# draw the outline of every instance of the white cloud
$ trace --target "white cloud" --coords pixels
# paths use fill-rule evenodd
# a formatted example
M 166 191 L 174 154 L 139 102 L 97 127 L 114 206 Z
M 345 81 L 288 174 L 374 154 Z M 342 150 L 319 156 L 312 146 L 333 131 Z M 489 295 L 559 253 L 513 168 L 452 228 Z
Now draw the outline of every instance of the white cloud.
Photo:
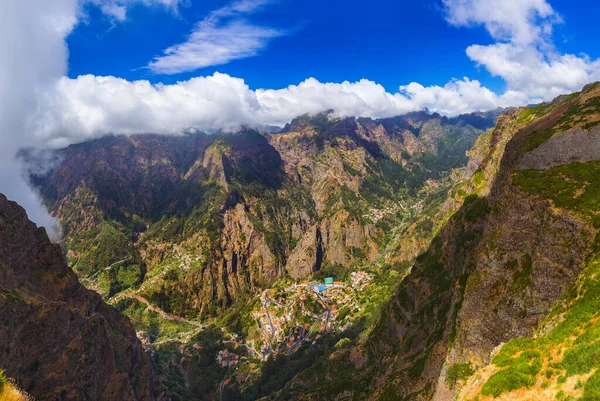
M 146 66 L 156 74 L 173 74 L 193 71 L 205 67 L 225 64 L 233 60 L 254 56 L 266 46 L 270 40 L 286 34 L 283 30 L 255 25 L 248 21 L 245 16 L 256 11 L 269 2 L 265 0 L 240 0 L 214 11 L 201 21 L 197 23 L 194 29 L 185 42 L 170 47 L 163 51 L 163 55 L 157 57 Z
M 121 22 L 125 21 L 126 19 L 127 8 L 125 6 L 119 5 L 115 3 L 109 3 L 101 5 L 101 11 L 106 15 L 113 18 L 118 21 Z
M 561 21 L 560 17 L 546 0 L 443 0 L 447 13 L 447 22 L 457 26 L 463 26 L 484 25 L 494 39 L 501 40 L 508 40 L 518 45 L 527 45 L 541 41 L 551 33 L 552 24 Z
M 188 129 L 211 131 L 222 129 L 234 130 L 243 125 L 283 125 L 298 115 L 332 109 L 340 116 L 389 117 L 425 108 L 451 116 L 475 110 L 485 110 L 524 101 L 516 93 L 499 97 L 481 86 L 479 82 L 466 79 L 454 81 L 443 87 L 424 87 L 416 83 L 402 87 L 400 92 L 390 94 L 380 85 L 368 80 L 338 83 L 322 83 L 311 77 L 299 84 L 276 90 L 271 89 L 252 91 L 243 80 L 217 73 L 211 76 L 195 78 L 172 85 L 152 85 L 147 81 L 131 82 L 113 77 L 80 76 L 76 79 L 62 78 L 55 87 L 41 95 L 40 109 L 32 123 L 32 130 L 46 146 L 58 147 L 111 133 L 118 134 L 150 133 L 179 134 Z
M 591 59 L 585 55 L 579 56 L 568 54 L 561 55 L 553 53 L 545 54 L 537 48 L 532 46 L 520 47 L 507 43 L 499 43 L 494 45 L 485 46 L 471 45 L 467 50 L 467 54 L 470 58 L 486 68 L 492 75 L 500 77 L 506 81 L 508 88 L 521 91 L 531 98 L 548 101 L 561 94 L 569 93 L 578 90 L 587 83 L 600 79 L 600 61 Z
M 502 78 L 507 83 L 507 93 L 520 93 L 519 98 L 526 98 L 528 103 L 548 101 L 561 94 L 569 93 L 578 90 L 587 83 L 600 79 L 600 62 L 585 55 L 559 54 L 552 41 L 552 30 L 554 25 L 562 22 L 561 17 L 546 0 L 443 0 L 446 7 L 446 19 L 452 24 L 458 26 L 467 26 L 482 25 L 487 29 L 491 36 L 501 42 L 486 46 L 478 45 L 469 46 L 466 51 L 468 57 L 489 71 L 491 75 Z
M 470 80 L 466 77 L 461 80 L 454 80 L 442 87 L 438 86 L 433 86 L 425 87 L 417 83 L 412 83 L 406 86 L 402 86 L 401 89 L 411 100 L 415 104 L 422 108 L 426 108 L 444 115 L 451 116 L 468 113 L 475 111 L 493 110 L 499 107 L 506 107 L 523 104 L 529 100 L 528 97 L 521 92 L 515 91 L 508 91 L 500 96 L 488 89 L 482 86 L 480 82 L 475 80 Z
M 77 0 L 3 0 L 0 19 L 0 91 L 0 192 L 24 206 L 32 220 L 49 228 L 51 234 L 55 223 L 41 203 L 39 197 L 30 187 L 26 178 L 22 177 L 22 167 L 16 157 L 16 153 L 20 147 L 41 145 L 26 123 L 28 118 L 36 108 L 38 90 L 51 90 L 58 79 L 66 73 L 67 50 L 64 39 L 76 23 L 77 7 Z
M 280 36 L 284 33 L 276 29 L 255 26 L 244 21 L 233 21 L 225 25 L 219 26 L 211 22 L 203 22 L 198 25 L 186 42 L 166 49 L 163 56 L 157 57 L 152 62 L 148 64 L 148 68 L 156 74 L 173 74 L 192 71 L 205 67 L 225 64 L 233 60 L 254 56 L 265 47 L 270 39 Z
M 99 7 L 103 14 L 119 22 L 126 21 L 127 17 L 128 6 L 135 4 L 142 4 L 146 6 L 161 6 L 176 13 L 179 6 L 187 3 L 187 0 L 78 0 L 82 4 L 88 3 Z

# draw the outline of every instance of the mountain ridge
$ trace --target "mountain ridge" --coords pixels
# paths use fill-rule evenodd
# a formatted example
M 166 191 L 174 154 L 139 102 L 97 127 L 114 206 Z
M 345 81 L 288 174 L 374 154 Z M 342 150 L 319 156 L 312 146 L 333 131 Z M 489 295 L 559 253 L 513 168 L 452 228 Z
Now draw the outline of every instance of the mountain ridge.
M 23 209 L 0 193 L 0 269 L 3 278 L 0 284 L 0 314 L 3 324 L 0 330 L 0 361 L 7 374 L 16 379 L 20 386 L 39 400 L 89 400 L 114 399 L 147 401 L 168 399 L 153 377 L 149 362 L 129 321 L 110 306 L 106 305 L 98 295 L 84 288 L 64 261 L 60 247 L 50 242 L 44 229 L 29 221 Z

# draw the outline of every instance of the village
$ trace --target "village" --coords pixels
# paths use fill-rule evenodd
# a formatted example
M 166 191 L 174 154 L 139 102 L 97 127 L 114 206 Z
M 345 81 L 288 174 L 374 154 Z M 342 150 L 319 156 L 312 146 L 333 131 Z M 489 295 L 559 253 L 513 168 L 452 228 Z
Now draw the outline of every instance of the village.
M 220 328 L 224 335 L 216 344 L 220 349 L 214 357 L 219 366 L 228 370 L 246 359 L 258 359 L 265 361 L 276 355 L 290 355 L 299 350 L 303 344 L 310 344 L 311 349 L 321 337 L 328 333 L 340 333 L 350 327 L 362 308 L 359 295 L 368 287 L 372 285 L 373 275 L 363 271 L 351 272 L 346 281 L 336 281 L 334 277 L 328 277 L 320 281 L 294 282 L 290 280 L 281 281 L 271 288 L 263 291 L 258 298 L 257 306 L 251 313 L 256 329 L 252 338 L 229 333 L 226 328 Z M 180 343 L 178 347 L 180 363 L 189 362 L 193 355 L 201 351 L 203 347 L 190 341 L 195 334 L 202 330 L 205 326 L 169 314 L 148 304 L 146 300 L 133 296 L 147 308 L 146 312 L 154 312 L 166 319 L 193 328 L 190 332 L 180 333 L 178 336 L 153 342 L 146 331 L 137 331 L 143 347 L 150 353 L 154 353 L 157 346 L 167 343 Z M 226 379 L 221 386 L 228 385 Z
M 254 310 L 252 314 L 260 331 L 260 339 L 256 342 L 261 345 L 261 359 L 266 360 L 269 356 L 284 353 L 289 355 L 299 349 L 304 342 L 315 342 L 324 334 L 330 332 L 342 332 L 352 324 L 353 315 L 361 310 L 356 294 L 366 287 L 372 281 L 372 275 L 366 272 L 352 272 L 347 282 L 335 281 L 333 277 L 327 277 L 321 282 L 312 281 L 308 282 L 292 283 L 282 288 L 273 288 L 263 291 L 260 297 L 260 308 Z

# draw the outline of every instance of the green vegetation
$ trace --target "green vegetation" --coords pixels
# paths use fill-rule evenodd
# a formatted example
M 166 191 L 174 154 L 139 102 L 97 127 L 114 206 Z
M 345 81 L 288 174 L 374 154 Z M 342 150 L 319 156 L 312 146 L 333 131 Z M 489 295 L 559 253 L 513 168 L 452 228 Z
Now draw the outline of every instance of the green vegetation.
M 565 102 L 547 103 L 542 103 L 534 107 L 528 107 L 522 112 L 520 114 L 516 121 L 519 126 L 524 126 L 541 117 L 547 114 L 555 109 Z
M 526 170 L 518 171 L 513 174 L 513 182 L 527 192 L 545 199 L 551 200 L 555 206 L 565 209 L 574 211 L 591 220 L 598 226 L 600 221 L 597 217 L 600 213 L 600 182 L 597 178 L 600 173 L 600 161 L 592 161 L 587 163 L 573 163 L 544 170 Z
M 463 212 L 464 220 L 471 223 L 475 222 L 484 217 L 490 211 L 487 199 L 479 197 L 474 194 L 469 196 L 464 200 L 463 207 Z
M 453 386 L 460 380 L 465 380 L 471 376 L 474 372 L 469 363 L 464 363 L 460 364 L 455 364 L 449 367 L 446 374 L 446 381 L 448 385 Z
M 531 255 L 527 254 L 522 257 L 520 268 L 516 261 L 512 261 L 507 264 L 514 266 L 515 270 L 513 282 L 513 288 L 517 290 L 522 290 L 528 287 L 531 283 L 530 276 L 532 272 L 532 260 Z
M 567 131 L 579 125 L 584 129 L 589 129 L 599 124 L 600 120 L 595 120 L 596 116 L 600 113 L 600 96 L 591 97 L 584 100 L 585 95 L 579 93 L 575 93 L 565 97 L 562 101 L 552 104 L 542 104 L 534 108 L 530 108 L 521 113 L 516 123 L 525 125 L 534 120 L 567 103 L 569 105 L 553 127 L 540 129 L 532 133 L 527 137 L 525 145 L 520 149 L 521 153 L 526 153 L 538 147 L 547 141 L 553 136 L 558 133 Z
M 531 347 L 533 341 L 523 340 L 513 340 L 502 348 L 501 353 L 493 359 L 493 363 L 497 366 L 503 368 L 490 377 L 484 385 L 482 389 L 482 394 L 496 397 L 505 392 L 509 392 L 524 387 L 530 387 L 536 383 L 536 375 L 540 372 L 542 364 L 541 353 Z
M 7 384 L 8 379 L 7 378 L 3 370 L 1 368 L 0 370 L 0 394 L 2 394 Z
M 596 371 L 587 381 L 584 386 L 584 394 L 580 401 L 595 401 L 600 399 L 600 371 Z
M 188 372 L 188 383 L 182 376 L 173 361 L 173 355 L 180 355 L 178 343 L 167 343 L 159 347 L 153 352 L 151 361 L 154 369 L 158 373 L 164 385 L 168 388 L 171 395 L 175 400 L 196 400 L 199 394 L 206 395 L 214 394 L 226 373 L 226 369 L 221 368 L 214 357 L 221 348 L 217 343 L 223 339 L 220 329 L 210 327 L 191 338 L 186 347 L 191 349 L 191 356 L 188 361 L 184 361 L 183 364 Z M 200 350 L 192 349 L 191 344 L 196 344 L 200 346 Z
M 323 281 L 327 277 L 334 277 L 336 281 L 341 281 L 343 282 L 348 280 L 350 275 L 350 270 L 342 265 L 336 264 L 331 264 L 324 260 L 320 270 L 313 275 L 313 279 L 317 281 Z
M 189 324 L 177 322 L 165 319 L 157 313 L 146 309 L 146 305 L 134 299 L 128 298 L 123 298 L 114 305 L 116 309 L 128 316 L 138 331 L 142 331 L 146 333 L 148 339 L 152 342 L 160 341 L 169 339 L 178 338 L 179 333 L 183 333 L 193 331 L 196 327 Z

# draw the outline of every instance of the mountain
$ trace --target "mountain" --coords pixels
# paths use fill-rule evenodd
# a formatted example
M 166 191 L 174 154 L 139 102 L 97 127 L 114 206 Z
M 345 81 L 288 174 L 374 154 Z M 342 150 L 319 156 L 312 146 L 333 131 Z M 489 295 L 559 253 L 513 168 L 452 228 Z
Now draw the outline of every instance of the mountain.
M 182 304 L 162 305 L 171 311 L 204 314 L 215 308 L 229 305 L 239 294 L 271 283 L 286 272 L 295 278 L 306 278 L 324 266 L 350 266 L 353 262 L 372 261 L 379 255 L 385 239 L 384 232 L 392 227 L 401 213 L 390 198 L 396 195 L 404 199 L 429 185 L 448 185 L 451 170 L 466 165 L 466 153 L 481 131 L 463 122 L 422 114 L 378 121 L 349 119 L 332 120 L 325 114 L 314 118 L 307 116 L 297 119 L 280 134 L 262 134 L 252 131 L 220 136 L 193 135 L 180 137 L 139 136 L 106 138 L 70 147 L 60 152 L 61 163 L 48 175 L 36 179 L 54 212 L 64 225 L 69 263 L 82 278 L 96 277 L 100 292 L 110 297 L 128 288 L 137 288 L 156 266 L 183 266 L 181 285 L 168 287 L 168 292 L 180 294 Z M 119 261 L 108 273 L 101 271 Z
M 24 210 L 0 193 L 0 300 L 0 364 L 8 376 L 14 378 L 20 386 L 38 400 L 119 400 L 144 401 L 168 399 L 152 372 L 149 359 L 144 351 L 129 320 L 105 303 L 99 295 L 84 288 L 64 260 L 60 247 L 50 242 L 44 230 L 28 220 Z
M 476 114 L 450 119 L 422 112 L 382 120 L 333 118 L 330 113 L 298 117 L 277 134 L 247 130 L 234 134 L 207 135 L 110 137 L 62 149 L 52 170 L 32 177 L 65 229 L 63 252 L 83 282 L 132 319 L 146 348 L 152 351 L 152 366 L 173 399 L 398 400 L 600 400 L 598 305 L 600 114 L 600 84 L 591 84 L 579 92 L 540 105 L 507 110 L 496 119 L 497 114 Z
M 32 176 L 53 214 L 60 218 L 65 234 L 62 246 L 70 265 L 87 287 L 96 290 L 110 303 L 131 318 L 145 344 L 155 352 L 153 362 L 177 399 L 197 399 L 199 392 L 212 398 L 224 373 L 215 363 L 215 355 L 233 335 L 254 351 L 278 354 L 274 341 L 281 347 L 296 318 L 281 323 L 271 339 L 264 325 L 255 325 L 261 310 L 260 293 L 290 288 L 301 282 L 333 276 L 350 286 L 352 272 L 364 274 L 371 282 L 361 292 L 347 291 L 338 309 L 331 312 L 323 333 L 327 339 L 314 344 L 319 349 L 286 373 L 291 376 L 328 348 L 344 327 L 365 328 L 408 271 L 414 258 L 424 250 L 444 220 L 449 190 L 473 174 L 481 154 L 483 130 L 493 127 L 497 113 L 465 115 L 452 119 L 422 112 L 389 119 L 335 118 L 329 113 L 298 117 L 277 134 L 246 129 L 236 134 L 108 137 L 68 147 L 54 155 L 57 161 L 50 171 Z M 279 389 L 286 383 L 268 373 L 275 355 L 265 362 L 248 355 L 247 374 L 242 384 L 230 380 L 229 390 L 249 400 Z M 322 305 L 309 294 L 307 300 L 280 314 L 311 321 Z M 304 346 L 294 355 L 305 355 Z M 175 344 L 190 348 L 182 352 Z
M 597 172 L 599 159 L 600 85 L 594 84 L 573 95 L 557 98 L 554 102 L 530 108 L 513 109 L 501 116 L 487 143 L 487 151 L 473 176 L 455 189 L 447 221 L 426 252 L 419 256 L 379 319 L 356 345 L 332 352 L 327 359 L 300 374 L 278 393 L 281 398 L 301 400 L 339 399 L 416 400 L 529 400 L 534 399 L 595 400 L 600 398 L 597 350 L 600 345 L 598 325 L 598 234 L 600 209 Z

